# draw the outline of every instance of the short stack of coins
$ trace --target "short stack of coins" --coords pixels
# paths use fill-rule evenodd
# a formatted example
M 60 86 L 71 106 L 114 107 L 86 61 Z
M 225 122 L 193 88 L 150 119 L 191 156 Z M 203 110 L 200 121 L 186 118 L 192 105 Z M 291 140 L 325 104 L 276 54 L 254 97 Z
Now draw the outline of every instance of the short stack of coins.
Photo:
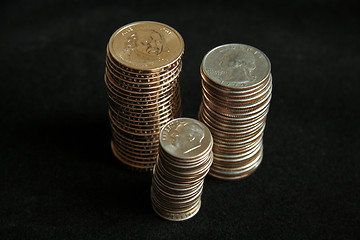
M 171 121 L 163 128 L 160 134 L 160 139 L 159 154 L 156 165 L 154 166 L 151 193 L 152 206 L 155 212 L 162 218 L 172 221 L 180 221 L 188 219 L 192 217 L 199 211 L 201 204 L 201 200 L 204 178 L 209 170 L 213 160 L 212 148 L 213 144 L 211 133 L 205 125 L 195 119 L 185 118 L 179 118 Z
M 129 24 L 120 28 L 111 36 L 107 48 L 105 79 L 107 89 L 109 106 L 109 114 L 112 130 L 111 146 L 114 154 L 121 162 L 137 170 L 152 170 L 158 154 L 159 134 L 162 127 L 171 120 L 180 116 L 181 100 L 180 96 L 179 77 L 182 65 L 181 59 L 184 51 L 184 43 L 180 34 L 174 29 L 164 24 L 156 22 L 144 21 Z
M 266 55 L 254 47 L 242 44 L 227 44 L 215 48 L 206 54 L 202 62 L 200 71 L 202 79 L 202 102 L 199 113 L 199 120 L 203 122 L 211 131 L 214 141 L 213 154 L 214 152 L 214 160 L 209 174 L 217 178 L 229 180 L 242 178 L 249 175 L 255 171 L 261 162 L 263 157 L 263 134 L 265 126 L 266 118 L 269 109 L 272 92 L 272 84 L 271 67 L 270 62 Z

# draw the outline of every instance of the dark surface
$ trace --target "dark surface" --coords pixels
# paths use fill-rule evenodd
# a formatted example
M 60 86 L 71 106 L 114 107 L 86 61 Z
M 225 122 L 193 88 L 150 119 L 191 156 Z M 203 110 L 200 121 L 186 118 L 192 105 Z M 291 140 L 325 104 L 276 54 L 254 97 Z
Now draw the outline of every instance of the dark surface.
M 355 7 L 342 1 L 304 1 L 293 3 L 276 3 L 252 1 L 236 5 L 217 2 L 187 5 L 183 2 L 133 2 L 125 5 L 119 1 L 100 4 L 76 1 L 68 2 L 46 1 L 39 3 L 27 2 L 21 3 L 2 3 L 1 28 L 0 151 L 0 239 L 186 239 L 193 238 L 228 239 L 355 239 L 359 231 L 360 214 L 359 108 L 356 104 L 360 88 L 360 38 L 359 13 Z M 203 56 L 212 48 L 225 43 L 238 42 L 254 46 L 265 52 L 271 61 L 274 82 L 273 97 L 264 137 L 265 157 L 259 169 L 251 176 L 240 181 L 227 182 L 208 177 L 205 182 L 202 207 L 197 215 L 189 221 L 175 223 L 162 220 L 151 210 L 150 193 L 151 176 L 129 171 L 121 166 L 110 152 L 110 130 L 107 115 L 107 103 L 103 78 L 106 44 L 112 33 L 121 26 L 137 20 L 153 20 L 166 23 L 178 30 L 185 40 L 185 52 L 181 82 L 184 116 L 195 118 L 201 99 L 199 68 Z

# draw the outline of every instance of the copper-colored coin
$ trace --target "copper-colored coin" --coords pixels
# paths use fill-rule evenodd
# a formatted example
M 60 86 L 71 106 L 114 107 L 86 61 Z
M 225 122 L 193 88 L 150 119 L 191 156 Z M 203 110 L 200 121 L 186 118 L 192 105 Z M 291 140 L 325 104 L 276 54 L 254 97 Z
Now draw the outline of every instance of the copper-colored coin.
M 179 76 L 178 75 L 174 77 L 171 79 L 172 83 L 166 83 L 166 85 L 162 86 L 161 86 L 157 89 L 148 89 L 148 91 L 143 90 L 146 88 L 138 89 L 136 89 L 128 87 L 126 87 L 122 88 L 119 84 L 115 85 L 114 81 L 111 81 L 111 80 L 107 74 L 105 79 L 108 87 L 113 91 L 110 91 L 116 95 L 121 95 L 124 97 L 128 97 L 143 100 L 151 99 L 150 97 L 154 98 L 158 98 L 161 96 L 163 96 L 166 91 L 170 89 L 175 85 L 177 81 Z
M 113 153 L 121 162 L 134 169 L 141 170 L 146 170 L 150 168 L 152 166 L 154 166 L 156 159 L 153 159 L 149 158 L 148 161 L 139 161 L 139 163 L 133 162 L 137 160 L 133 160 L 136 158 L 131 158 L 131 159 L 125 156 L 120 152 L 117 149 L 114 145 L 112 141 L 111 142 L 111 146 Z
M 107 90 L 109 106 L 109 116 L 111 124 L 112 134 L 111 146 L 114 154 L 120 161 L 128 166 L 141 170 L 146 169 L 150 171 L 153 167 L 158 154 L 159 134 L 161 129 L 166 123 L 179 116 L 181 112 L 181 103 L 179 79 L 182 66 L 182 58 L 184 51 L 184 43 L 182 38 L 176 30 L 164 24 L 156 22 L 143 21 L 129 24 L 118 29 L 110 38 L 106 51 L 106 66 L 104 78 Z
M 174 109 L 173 107 L 179 105 L 180 103 L 180 94 L 178 90 L 177 90 L 172 94 L 174 95 L 169 95 L 169 97 L 160 100 L 156 103 L 147 104 L 135 105 L 131 103 L 121 101 L 110 96 L 108 97 L 113 101 L 109 104 L 110 106 L 112 111 L 117 112 L 117 111 L 127 114 L 125 115 L 130 115 L 134 113 L 139 114 L 146 115 L 146 113 L 151 114 L 155 112 L 163 112 L 167 110 L 169 109 L 167 108 Z M 125 113 L 128 112 L 128 114 Z
M 178 113 L 175 113 L 169 112 L 170 115 L 168 115 L 169 117 L 164 119 L 160 123 L 160 121 L 155 124 L 155 123 L 148 126 L 133 125 L 121 120 L 122 119 L 116 119 L 110 112 L 109 115 L 111 120 L 114 127 L 124 132 L 126 132 L 130 134 L 139 135 L 137 136 L 159 134 L 160 132 L 161 127 L 165 125 L 169 120 L 167 119 L 172 118 L 178 117 Z M 164 114 L 168 114 L 168 111 L 164 113 Z M 161 116 L 162 115 L 158 116 L 161 117 Z
M 111 37 L 108 45 L 110 54 L 118 63 L 135 71 L 153 72 L 157 72 L 167 66 L 177 61 L 181 57 L 184 47 L 184 43 L 180 34 L 174 29 L 164 24 L 156 22 L 145 21 L 141 22 L 137 22 L 126 25 L 115 32 Z
M 181 64 L 179 67 L 166 73 L 167 74 L 160 78 L 151 78 L 147 79 L 147 82 L 142 82 L 140 81 L 144 79 L 141 79 L 130 77 L 119 75 L 114 75 L 111 69 L 107 68 L 106 75 L 109 79 L 110 80 L 120 88 L 127 88 L 125 89 L 131 88 L 135 91 L 139 91 L 148 92 L 156 90 L 159 90 L 159 88 L 163 88 L 172 83 L 174 78 L 178 77 L 180 72 L 181 72 Z
M 107 59 L 106 62 L 107 69 L 111 75 L 115 77 L 115 80 L 124 81 L 131 84 L 135 84 L 144 85 L 148 84 L 152 85 L 161 83 L 165 81 L 169 76 L 175 73 L 180 70 L 181 70 L 182 66 L 182 62 L 180 61 L 176 64 L 172 66 L 169 70 L 157 75 L 151 74 L 152 75 L 147 74 L 147 75 L 136 74 L 129 72 L 126 71 L 121 68 L 115 66 L 111 61 L 112 60 Z

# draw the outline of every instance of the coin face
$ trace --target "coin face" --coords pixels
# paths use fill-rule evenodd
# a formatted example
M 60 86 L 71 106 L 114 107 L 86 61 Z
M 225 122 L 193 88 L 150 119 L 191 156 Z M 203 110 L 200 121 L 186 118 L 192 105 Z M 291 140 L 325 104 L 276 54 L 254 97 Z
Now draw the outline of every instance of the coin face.
M 203 124 L 196 120 L 188 118 L 179 118 L 171 121 L 164 126 L 160 133 L 160 143 L 164 150 L 168 153 L 178 158 L 194 158 L 202 154 L 209 149 L 212 145 L 212 137 L 210 132 L 208 128 Z
M 213 49 L 205 55 L 202 64 L 203 71 L 211 80 L 220 85 L 231 88 L 242 88 L 252 86 L 260 83 L 269 76 L 271 67 L 269 60 L 264 53 L 254 47 L 243 44 L 226 44 Z
M 126 25 L 115 32 L 110 39 L 109 44 L 109 49 L 113 57 L 121 64 L 130 68 L 138 70 L 147 70 L 160 68 L 170 64 L 179 59 L 184 49 L 184 43 L 180 34 L 172 28 L 162 23 L 147 21 L 137 22 Z

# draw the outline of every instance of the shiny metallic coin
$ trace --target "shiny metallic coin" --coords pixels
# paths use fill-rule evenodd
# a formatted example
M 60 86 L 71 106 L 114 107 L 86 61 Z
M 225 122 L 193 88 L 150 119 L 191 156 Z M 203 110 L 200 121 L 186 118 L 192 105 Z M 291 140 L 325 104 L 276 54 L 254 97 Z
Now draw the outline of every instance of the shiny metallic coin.
M 139 153 L 148 154 L 153 154 L 153 153 L 157 154 L 158 152 L 158 142 L 155 138 L 152 145 L 148 145 L 148 141 L 147 143 L 145 140 L 141 143 L 139 144 L 129 143 L 129 141 L 125 141 L 120 137 L 116 135 L 112 137 L 116 140 L 116 144 L 120 146 L 122 147 L 120 148 L 131 148 L 127 150 L 130 151 L 134 151 Z
M 180 63 L 167 71 L 159 75 L 141 75 L 133 74 L 126 72 L 125 73 L 122 69 L 116 68 L 115 69 L 111 63 L 110 63 L 108 59 L 107 58 L 106 63 L 107 68 L 106 69 L 111 77 L 113 77 L 113 80 L 119 83 L 127 83 L 131 85 L 146 86 L 146 85 L 151 86 L 155 86 L 161 84 L 166 83 L 171 76 L 174 76 L 180 72 L 182 68 L 182 62 L 180 61 L 178 62 Z
M 203 185 L 203 181 L 200 180 L 195 182 L 191 184 L 185 183 L 187 184 L 181 183 L 177 183 L 171 182 L 167 180 L 167 176 L 162 173 L 158 168 L 159 173 L 154 175 L 153 178 L 154 186 L 152 187 L 156 187 L 161 189 L 165 189 L 167 195 L 171 196 L 175 198 L 187 197 L 198 191 L 199 188 Z
M 142 98 L 135 98 L 127 96 L 127 97 L 124 96 L 117 93 L 116 94 L 112 92 L 108 92 L 109 100 L 114 103 L 113 108 L 117 108 L 121 109 L 121 107 L 126 108 L 130 110 L 138 110 L 138 109 L 142 110 L 147 108 L 152 109 L 156 108 L 158 106 L 163 106 L 168 105 L 172 103 L 180 101 L 179 91 L 179 87 L 180 86 L 176 85 L 174 87 L 163 93 L 163 95 L 155 97 L 149 98 L 146 97 Z
M 254 163 L 252 164 L 248 167 L 247 168 L 238 170 L 239 169 L 234 169 L 228 170 L 230 169 L 225 170 L 219 169 L 215 167 L 215 168 L 212 167 L 209 173 L 209 175 L 225 180 L 233 180 L 243 178 L 247 176 L 248 176 L 255 171 L 260 164 L 263 158 L 263 154 L 262 154 L 252 162 Z
M 161 127 L 165 125 L 168 121 L 168 119 L 166 119 L 158 125 L 154 125 L 152 128 L 148 127 L 139 127 L 141 126 L 134 127 L 129 124 L 126 124 L 126 122 L 117 120 L 117 119 L 113 117 L 111 113 L 109 113 L 110 119 L 111 119 L 113 128 L 116 129 L 120 130 L 120 131 L 139 136 L 146 136 L 159 134 L 160 130 Z M 178 113 L 171 113 L 171 111 L 169 116 L 174 118 L 178 116 Z
M 134 159 L 132 158 L 130 159 L 117 150 L 113 143 L 113 141 L 111 141 L 111 148 L 113 152 L 113 153 L 121 162 L 130 167 L 133 169 L 143 170 L 147 170 L 152 166 L 154 166 L 156 159 L 150 159 L 149 157 L 148 161 L 138 161 L 142 163 L 134 163 Z
M 220 102 L 213 101 L 208 97 L 205 95 L 203 95 L 203 101 L 213 108 L 215 110 L 221 111 L 228 115 L 239 116 L 253 114 L 255 110 L 255 113 L 261 110 L 266 104 L 270 102 L 271 96 L 271 92 L 269 92 L 263 97 L 257 101 L 255 101 L 250 104 L 242 106 L 232 106 L 224 104 Z
M 159 148 L 159 134 L 162 127 L 171 120 L 181 115 L 181 103 L 179 79 L 182 66 L 182 58 L 184 51 L 184 43 L 180 34 L 172 28 L 164 24 L 156 22 L 143 21 L 129 24 L 118 29 L 111 37 L 106 49 L 106 66 L 104 78 L 107 91 L 109 106 L 109 117 L 111 125 L 112 135 L 111 146 L 114 154 L 122 163 L 133 168 L 141 170 L 145 169 L 151 170 L 155 163 Z
M 192 208 L 185 209 L 187 210 L 173 213 L 175 212 L 170 212 L 162 209 L 161 206 L 157 205 L 156 202 L 157 204 L 156 200 L 153 199 L 155 198 L 151 198 L 153 203 L 152 206 L 154 211 L 161 217 L 166 220 L 173 221 L 183 221 L 191 218 L 196 215 L 196 214 L 199 210 L 201 205 L 201 200 L 198 200 L 200 201 L 194 203 Z
M 121 106 L 118 100 L 114 101 L 110 104 L 109 104 L 111 108 L 111 111 L 124 113 L 126 114 L 124 115 L 139 114 L 151 114 L 155 112 L 163 112 L 167 110 L 168 110 L 168 108 L 172 109 L 176 106 L 180 105 L 180 98 L 179 94 L 175 91 L 174 95 L 164 101 L 162 101 L 156 104 L 143 104 L 139 106 L 133 105 L 129 103 L 125 103 L 124 101 Z M 127 114 L 124 112 L 128 112 L 128 114 Z
M 180 96 L 175 96 L 174 95 L 175 99 L 171 98 L 171 101 L 162 103 L 157 106 L 149 105 L 149 108 L 146 107 L 147 105 L 140 107 L 133 107 L 132 105 L 124 104 L 122 106 L 116 105 L 116 102 L 109 104 L 109 110 L 114 114 L 118 114 L 118 119 L 122 118 L 123 119 L 130 119 L 131 122 L 137 117 L 147 122 L 152 120 L 157 121 L 166 115 L 171 113 L 178 112 L 181 104 Z M 149 120 L 144 120 L 147 118 Z
M 223 116 L 219 117 L 218 115 L 214 114 L 213 114 L 206 109 L 200 109 L 198 117 L 202 118 L 209 122 L 219 122 L 219 124 L 217 124 L 217 128 L 222 129 L 233 129 L 230 131 L 233 131 L 250 128 L 255 125 L 266 120 L 267 112 L 268 112 L 268 108 L 267 107 L 264 111 L 250 119 L 243 119 L 229 118 L 225 116 Z
M 166 85 L 162 86 L 161 86 L 157 89 L 149 89 L 149 91 L 143 90 L 146 88 L 131 89 L 133 88 L 127 87 L 123 87 L 119 84 L 115 85 L 116 84 L 113 80 L 112 81 L 110 76 L 106 75 L 105 74 L 105 78 L 107 86 L 115 96 L 118 95 L 125 97 L 134 98 L 134 99 L 139 98 L 157 98 L 160 96 L 164 95 L 168 90 L 173 88 L 177 81 L 179 77 L 178 75 L 173 77 L 171 83 L 166 83 Z
M 260 89 L 250 94 L 241 94 L 240 96 L 236 95 L 235 96 L 231 96 L 228 94 L 223 93 L 219 92 L 215 92 L 204 84 L 202 86 L 202 90 L 207 93 L 206 94 L 210 100 L 220 101 L 222 103 L 231 106 L 229 107 L 244 106 L 254 103 L 253 102 L 259 101 L 262 98 L 264 98 L 266 94 L 269 94 L 270 89 L 272 86 L 272 81 L 267 81 L 266 84 L 262 85 Z
M 240 136 L 240 135 L 244 136 L 250 134 L 254 132 L 263 125 L 265 124 L 265 120 L 258 121 L 251 125 L 246 127 L 242 127 L 241 124 L 239 128 L 238 126 L 220 124 L 216 125 L 208 118 L 204 115 L 200 115 L 202 116 L 199 116 L 204 123 L 206 122 L 208 126 L 211 126 L 211 130 L 213 130 L 221 134 L 228 134 L 232 136 Z
M 182 55 L 184 47 L 184 43 L 180 34 L 174 29 L 164 24 L 155 22 L 145 21 L 128 24 L 116 31 L 111 37 L 108 46 L 110 54 L 115 61 L 121 65 L 133 71 L 142 72 L 158 72 L 177 61 Z
M 175 198 L 180 198 L 184 196 L 185 197 L 191 195 L 194 191 L 198 191 L 198 190 L 202 185 L 203 187 L 203 182 L 202 180 L 196 181 L 190 184 L 186 183 L 179 183 L 171 182 L 167 180 L 167 176 L 160 172 L 162 171 L 158 169 L 159 173 L 155 175 L 154 175 L 153 179 L 154 185 L 158 185 L 155 187 L 163 188 L 161 189 L 166 189 L 166 194 L 167 194 L 174 197 Z
M 248 164 L 251 164 L 263 151 L 263 145 L 261 144 L 258 148 L 254 149 L 256 150 L 249 153 L 249 154 L 244 156 L 236 157 L 234 155 L 230 155 L 226 156 L 226 153 L 222 155 L 217 155 L 218 159 L 222 160 L 215 163 L 214 163 L 213 167 L 220 169 L 233 170 L 237 169 L 238 168 L 243 169 L 248 167 Z
M 270 74 L 271 67 L 269 59 L 259 50 L 251 46 L 243 44 L 226 44 L 215 48 L 206 54 L 202 62 L 202 68 L 207 77 L 213 81 L 214 83 L 226 88 L 238 90 L 239 89 L 247 89 L 252 88 L 260 84 L 268 78 Z
M 210 130 L 203 124 L 197 120 L 186 118 L 177 118 L 167 123 L 162 129 L 159 135 L 159 153 L 153 171 L 153 176 L 151 194 L 152 205 L 155 212 L 163 218 L 168 220 L 175 221 L 185 220 L 195 215 L 200 207 L 201 197 L 204 179 L 210 169 L 213 159 L 212 149 L 213 141 Z
M 158 152 L 157 150 L 150 151 L 146 149 L 141 150 L 141 149 L 134 148 L 132 145 L 124 144 L 124 143 L 120 141 L 116 141 L 115 143 L 114 141 L 114 145 L 117 149 L 118 150 L 122 152 L 129 157 L 133 156 L 139 158 L 137 159 L 141 159 L 143 158 L 146 162 L 146 158 L 151 157 L 149 158 L 156 159 Z
M 213 112 L 218 112 L 218 115 L 227 117 L 232 118 L 241 119 L 252 118 L 255 116 L 257 116 L 263 112 L 269 106 L 271 98 L 271 94 L 269 98 L 268 98 L 264 101 L 259 106 L 255 108 L 251 108 L 240 111 L 236 111 L 232 109 L 224 108 L 218 106 L 213 103 L 214 102 L 209 102 L 207 99 L 203 98 L 203 105 L 208 109 Z
M 200 73 L 202 80 L 202 85 L 210 87 L 215 92 L 219 92 L 219 95 L 230 96 L 236 98 L 242 98 L 252 94 L 260 89 L 272 79 L 271 74 L 266 77 L 261 81 L 253 86 L 249 88 L 229 88 L 218 84 L 210 79 L 203 70 L 202 66 L 200 66 Z M 240 82 L 243 80 L 239 80 Z
M 161 145 L 164 151 L 170 155 L 180 159 L 191 159 L 196 158 L 201 156 L 205 153 L 209 152 L 212 146 L 212 137 L 210 132 L 206 126 L 196 120 L 187 118 L 179 118 L 171 121 L 162 129 L 159 137 Z M 189 143 L 189 139 L 191 140 Z
M 172 83 L 173 79 L 177 78 L 181 72 L 181 68 L 177 68 L 168 73 L 167 75 L 160 79 L 148 79 L 148 82 L 142 83 L 138 81 L 139 79 L 130 78 L 121 76 L 113 75 L 113 74 L 110 69 L 106 69 L 106 75 L 112 83 L 116 84 L 117 87 L 122 88 L 133 88 L 135 92 L 139 91 L 148 92 L 162 88 L 163 88 Z
M 159 133 L 159 128 L 161 128 L 168 122 L 167 118 L 161 120 L 161 119 L 155 122 L 155 121 L 148 124 L 146 122 L 139 124 L 141 123 L 128 122 L 126 119 L 119 117 L 112 112 L 109 111 L 109 115 L 111 119 L 120 129 L 124 129 L 135 132 L 142 132 L 147 133 L 153 131 Z
M 253 47 L 242 44 L 227 44 L 215 48 L 206 54 L 202 62 L 200 69 L 202 88 L 202 102 L 199 111 L 198 118 L 202 122 L 209 128 L 212 134 L 214 143 L 213 150 L 214 159 L 209 174 L 220 179 L 237 179 L 250 175 L 259 165 L 263 156 L 263 150 L 262 138 L 266 123 L 266 119 L 272 95 L 272 84 L 271 65 L 269 60 L 264 53 Z
M 236 154 L 229 152 L 220 152 L 214 153 L 214 156 L 216 156 L 218 161 L 222 163 L 218 163 L 220 164 L 231 164 L 232 162 L 236 162 L 244 160 L 252 156 L 258 152 L 262 146 L 262 141 L 261 141 L 250 148 L 244 151 L 238 151 L 237 154 Z
M 256 111 L 252 114 L 236 116 L 237 115 L 230 115 L 223 113 L 218 113 L 213 110 L 206 105 L 206 103 L 202 102 L 202 103 L 199 110 L 199 116 L 204 113 L 205 113 L 215 119 L 216 119 L 222 123 L 227 123 L 241 125 L 252 124 L 255 120 L 260 118 L 261 117 L 267 118 L 266 117 L 267 113 L 269 109 L 269 104 L 263 107 L 260 111 Z

